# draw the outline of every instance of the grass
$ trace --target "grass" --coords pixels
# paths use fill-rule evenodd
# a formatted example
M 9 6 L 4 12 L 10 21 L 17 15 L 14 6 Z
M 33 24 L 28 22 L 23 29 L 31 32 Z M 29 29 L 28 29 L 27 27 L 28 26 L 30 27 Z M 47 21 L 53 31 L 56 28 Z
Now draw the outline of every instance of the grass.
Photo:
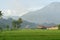
M 6 31 L 0 32 L 0 40 L 60 40 L 60 30 L 42 30 L 34 29 L 36 30 L 26 29 L 28 30 L 24 29 L 22 30 L 17 30 L 13 31 L 15 30 L 11 31 Z

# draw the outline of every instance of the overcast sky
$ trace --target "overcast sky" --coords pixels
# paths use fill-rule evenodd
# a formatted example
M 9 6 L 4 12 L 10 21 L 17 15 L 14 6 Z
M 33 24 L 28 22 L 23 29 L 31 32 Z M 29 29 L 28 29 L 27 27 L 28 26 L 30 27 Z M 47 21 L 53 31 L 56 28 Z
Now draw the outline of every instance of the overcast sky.
M 4 14 L 4 16 L 21 16 L 25 14 L 30 11 L 34 11 L 40 9 L 49 4 L 53 2 L 60 2 L 60 0 L 0 0 L 0 11 L 1 9 Z

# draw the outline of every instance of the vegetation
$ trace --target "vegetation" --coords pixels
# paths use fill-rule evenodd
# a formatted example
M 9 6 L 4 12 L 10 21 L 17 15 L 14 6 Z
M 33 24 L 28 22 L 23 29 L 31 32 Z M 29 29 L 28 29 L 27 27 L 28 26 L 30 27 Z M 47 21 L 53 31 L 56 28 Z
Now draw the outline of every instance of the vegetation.
M 20 18 L 17 20 L 13 20 L 12 25 L 13 25 L 13 29 L 17 29 L 21 27 L 22 19 Z
M 59 23 L 58 28 L 60 31 L 60 25 Z
M 23 30 L 19 30 L 11 31 L 4 31 L 0 33 L 0 40 L 60 40 L 60 30 L 40 30 L 34 29 L 36 30 L 27 29 L 29 30 L 24 29 Z
M 0 13 L 0 18 L 2 18 L 2 14 L 3 15 L 1 10 Z M 1 32 L 3 30 L 1 26 L 0 29 Z
M 9 25 L 6 26 L 7 30 L 9 30 Z
M 4 31 L 3 30 L 1 26 L 0 28 L 0 32 Z
M 2 15 L 2 11 L 0 11 L 0 17 L 2 17 L 3 13 Z

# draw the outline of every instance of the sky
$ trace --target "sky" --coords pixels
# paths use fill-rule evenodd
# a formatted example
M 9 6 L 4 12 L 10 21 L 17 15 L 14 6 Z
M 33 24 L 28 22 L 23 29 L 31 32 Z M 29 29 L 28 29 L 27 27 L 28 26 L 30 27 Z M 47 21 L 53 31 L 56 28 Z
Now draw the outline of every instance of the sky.
M 49 4 L 53 2 L 60 2 L 60 0 L 0 0 L 0 11 L 2 11 L 4 17 L 5 16 L 10 16 L 8 17 L 13 16 L 22 16 L 27 13 L 31 11 L 35 11 L 41 9 Z

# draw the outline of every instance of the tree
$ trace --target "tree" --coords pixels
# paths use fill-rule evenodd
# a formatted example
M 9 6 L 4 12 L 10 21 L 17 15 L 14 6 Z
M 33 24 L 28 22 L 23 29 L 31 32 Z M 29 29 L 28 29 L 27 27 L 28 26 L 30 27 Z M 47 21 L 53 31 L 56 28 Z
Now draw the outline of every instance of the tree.
M 3 29 L 2 28 L 1 26 L 0 29 L 1 33 Z
M 60 25 L 59 23 L 58 28 L 60 31 Z
M 6 26 L 7 30 L 9 30 L 9 25 Z
M 12 24 L 14 29 L 19 29 L 17 28 L 21 27 L 22 19 L 20 18 L 17 20 L 13 20 Z
M 16 29 L 16 20 L 13 20 L 12 23 L 13 29 Z
M 2 11 L 0 11 L 0 19 L 2 16 Z
M 19 18 L 17 21 L 17 28 L 21 27 L 21 26 L 22 21 L 23 23 L 22 18 Z
M 0 19 L 2 16 L 2 11 L 0 11 Z M 2 31 L 2 27 L 0 27 L 0 31 Z

